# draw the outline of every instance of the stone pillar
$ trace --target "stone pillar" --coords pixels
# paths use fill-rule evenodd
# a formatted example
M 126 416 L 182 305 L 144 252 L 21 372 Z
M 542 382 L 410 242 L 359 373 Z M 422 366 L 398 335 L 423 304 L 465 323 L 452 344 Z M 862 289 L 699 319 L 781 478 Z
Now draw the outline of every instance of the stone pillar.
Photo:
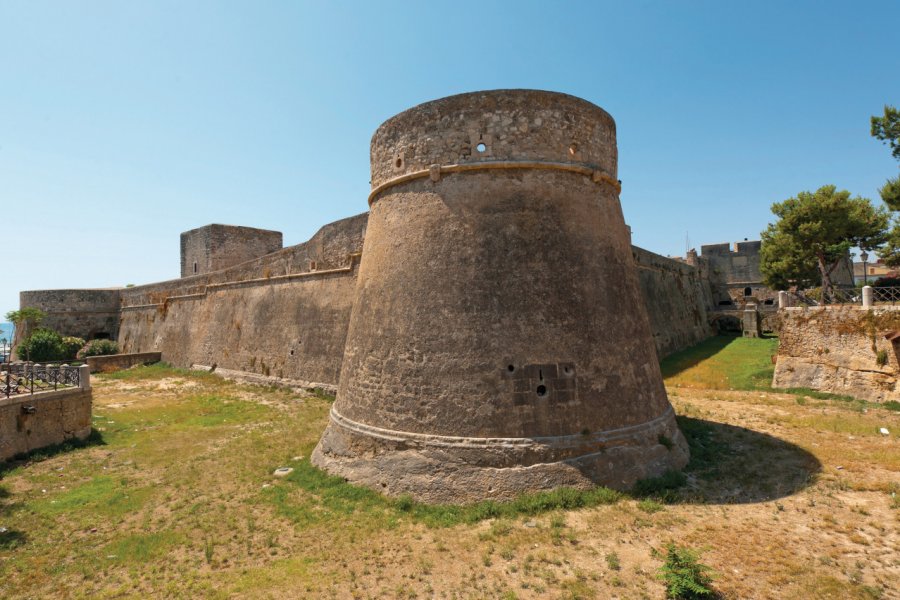
M 468 502 L 563 486 L 587 488 L 599 484 L 620 488 L 686 465 L 688 449 L 668 402 L 618 196 L 615 124 L 609 114 L 591 103 L 565 94 L 524 90 L 502 90 L 459 95 L 423 104 L 386 121 L 376 132 L 371 143 L 371 207 L 337 396 L 326 431 L 312 455 L 313 463 L 347 479 L 390 495 L 407 494 L 426 502 Z
M 78 367 L 79 373 L 79 380 L 81 389 L 86 391 L 91 389 L 90 372 L 90 367 L 86 364 L 85 364 Z
M 864 286 L 862 289 L 862 304 L 863 308 L 871 308 L 874 304 L 874 294 L 872 286 Z
M 743 312 L 742 321 L 742 327 L 743 337 L 757 338 L 761 336 L 762 331 L 760 315 L 756 304 L 748 304 Z
M 789 307 L 789 294 L 785 291 L 778 291 L 778 305 L 779 309 L 783 309 Z

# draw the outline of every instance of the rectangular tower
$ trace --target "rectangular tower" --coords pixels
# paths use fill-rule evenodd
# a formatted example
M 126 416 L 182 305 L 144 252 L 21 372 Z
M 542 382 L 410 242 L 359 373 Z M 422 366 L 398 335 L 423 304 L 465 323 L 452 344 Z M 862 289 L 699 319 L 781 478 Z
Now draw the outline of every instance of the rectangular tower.
M 281 232 L 248 227 L 216 224 L 210 224 L 181 234 L 181 277 L 188 277 L 220 270 L 263 256 L 282 249 L 283 237 Z

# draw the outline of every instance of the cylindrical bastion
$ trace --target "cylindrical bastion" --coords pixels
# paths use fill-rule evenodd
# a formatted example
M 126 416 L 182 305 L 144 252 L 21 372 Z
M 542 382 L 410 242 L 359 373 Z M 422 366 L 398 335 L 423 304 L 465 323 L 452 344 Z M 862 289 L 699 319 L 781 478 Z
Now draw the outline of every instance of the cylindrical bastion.
M 664 389 L 647 315 L 640 292 L 618 194 L 615 123 L 609 114 L 587 101 L 564 94 L 525 90 L 500 90 L 457 95 L 416 106 L 383 123 L 371 140 L 371 209 L 337 397 L 325 432 L 313 454 L 313 462 L 333 473 L 391 495 L 407 494 L 428 502 L 467 502 L 565 486 L 586 487 L 601 484 L 621 489 L 686 464 L 689 453 Z

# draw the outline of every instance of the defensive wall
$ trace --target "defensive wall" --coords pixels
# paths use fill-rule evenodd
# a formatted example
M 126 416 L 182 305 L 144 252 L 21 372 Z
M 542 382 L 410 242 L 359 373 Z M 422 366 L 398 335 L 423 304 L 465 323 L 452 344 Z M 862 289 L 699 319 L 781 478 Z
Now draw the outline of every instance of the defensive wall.
M 895 335 L 900 329 L 900 307 L 889 306 L 870 308 L 847 305 L 839 305 L 823 308 L 788 308 L 779 310 L 779 346 L 773 384 L 777 388 L 807 388 L 879 402 L 900 400 L 898 377 L 900 373 Z
M 701 269 L 648 251 L 632 245 L 632 253 L 642 294 L 647 310 L 658 355 L 662 358 L 679 350 L 695 345 L 714 333 L 708 317 L 708 312 L 714 305 L 711 288 Z
M 269 382 L 281 379 L 298 386 L 334 389 L 338 380 L 368 217 L 367 212 L 323 226 L 310 240 L 223 269 L 140 286 L 106 290 L 57 290 L 21 292 L 21 306 L 33 306 L 48 311 L 47 325 L 64 334 L 90 339 L 105 331 L 118 340 L 122 353 L 163 352 L 163 359 L 180 367 L 205 366 L 233 376 Z M 675 259 L 666 258 L 633 245 L 632 253 L 659 357 L 696 344 L 713 333 L 706 312 L 713 306 L 712 295 L 703 270 Z
M 121 288 L 105 289 L 43 290 L 20 292 L 20 307 L 38 307 L 47 314 L 40 326 L 56 330 L 65 335 L 77 336 L 87 340 L 101 338 L 116 339 L 118 335 L 121 303 L 120 293 Z M 13 344 L 17 344 L 28 332 L 22 327 L 17 327 Z

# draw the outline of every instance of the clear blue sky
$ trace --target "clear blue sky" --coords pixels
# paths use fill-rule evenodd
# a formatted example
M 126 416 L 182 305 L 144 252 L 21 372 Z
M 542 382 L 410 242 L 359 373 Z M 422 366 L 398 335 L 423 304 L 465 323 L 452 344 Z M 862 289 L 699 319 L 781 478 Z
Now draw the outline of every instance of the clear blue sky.
M 869 136 L 869 116 L 881 113 L 884 103 L 900 105 L 900 56 L 896 43 L 900 2 L 730 2 L 725 0 L 680 2 L 381 2 L 21 1 L 0 0 L 0 239 L 4 266 L 0 286 L 0 312 L 17 307 L 20 289 L 111 286 L 170 279 L 179 275 L 179 232 L 213 222 L 281 229 L 288 245 L 306 240 L 320 225 L 366 210 L 369 139 L 382 120 L 421 102 L 464 91 L 518 87 L 557 90 L 583 97 L 606 109 L 617 120 L 623 209 L 638 245 L 663 254 L 682 255 L 688 231 L 693 245 L 756 238 L 770 219 L 770 204 L 829 182 L 875 200 L 879 186 L 898 169 L 887 148 Z

